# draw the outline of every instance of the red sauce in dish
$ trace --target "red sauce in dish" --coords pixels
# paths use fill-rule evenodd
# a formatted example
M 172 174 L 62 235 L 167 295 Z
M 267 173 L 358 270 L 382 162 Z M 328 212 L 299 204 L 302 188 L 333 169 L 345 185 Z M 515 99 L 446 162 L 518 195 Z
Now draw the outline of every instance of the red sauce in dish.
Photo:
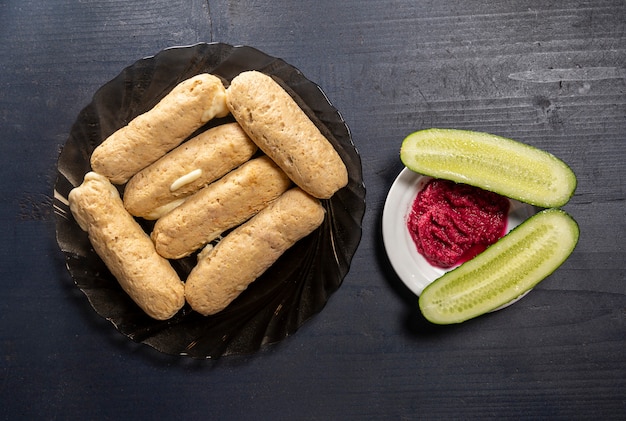
M 430 264 L 443 268 L 449 268 L 472 258 L 483 251 L 506 233 L 507 218 L 509 207 L 509 200 L 501 195 L 468 185 L 440 179 L 431 179 L 417 195 L 407 219 L 407 226 L 418 251 Z

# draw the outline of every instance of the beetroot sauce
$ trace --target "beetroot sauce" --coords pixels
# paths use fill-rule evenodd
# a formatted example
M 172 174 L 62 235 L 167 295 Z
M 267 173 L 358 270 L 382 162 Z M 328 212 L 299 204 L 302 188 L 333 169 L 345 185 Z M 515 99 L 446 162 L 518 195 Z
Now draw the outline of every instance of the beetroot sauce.
M 483 251 L 506 233 L 509 200 L 502 196 L 473 186 L 440 179 L 431 179 L 417 195 L 407 219 L 407 226 L 418 251 L 430 264 L 443 268 L 449 268 L 472 258 Z

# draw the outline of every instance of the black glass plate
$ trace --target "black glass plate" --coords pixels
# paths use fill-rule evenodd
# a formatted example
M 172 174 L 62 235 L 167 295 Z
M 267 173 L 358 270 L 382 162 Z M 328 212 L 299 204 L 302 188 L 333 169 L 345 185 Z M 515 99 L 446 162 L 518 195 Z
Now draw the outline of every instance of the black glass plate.
M 253 353 L 265 345 L 279 341 L 292 334 L 305 322 L 323 309 L 329 298 L 341 285 L 361 238 L 361 223 L 365 209 L 365 195 L 360 157 L 352 142 L 349 130 L 342 117 L 318 86 L 304 77 L 300 71 L 284 61 L 247 46 L 233 46 L 220 43 L 203 43 L 190 46 L 169 48 L 151 57 L 139 60 L 97 91 L 91 103 L 80 112 L 59 157 L 55 196 L 57 241 L 66 258 L 67 267 L 76 285 L 82 290 L 97 313 L 108 320 L 122 333 L 134 341 L 146 344 L 166 354 L 206 358 Z M 227 85 L 239 72 L 257 70 L 275 77 L 294 97 L 338 151 L 348 168 L 349 183 L 331 198 L 322 202 L 327 212 L 323 225 L 289 250 L 227 308 L 214 316 L 201 316 L 186 306 L 169 321 L 157 321 L 144 314 L 124 292 L 92 248 L 86 235 L 77 224 L 69 211 L 67 199 L 70 190 L 81 183 L 85 174 L 90 170 L 89 158 L 97 145 L 136 116 L 149 110 L 177 84 L 199 73 L 207 72 L 222 77 Z M 183 281 L 195 263 L 195 255 L 185 259 L 171 261 Z M 142 222 L 147 231 L 150 225 Z

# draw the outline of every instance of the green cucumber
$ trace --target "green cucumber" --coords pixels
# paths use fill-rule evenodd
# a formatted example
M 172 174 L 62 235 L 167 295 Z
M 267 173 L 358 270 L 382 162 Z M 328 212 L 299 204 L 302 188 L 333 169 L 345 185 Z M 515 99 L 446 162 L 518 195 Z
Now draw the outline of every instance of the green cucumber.
M 443 275 L 425 288 L 419 298 L 419 307 L 425 318 L 433 323 L 440 324 L 460 323 L 488 312 L 510 302 L 523 294 L 549 275 L 563 263 L 575 248 L 579 237 L 579 229 L 577 223 L 565 211 L 558 209 L 546 209 L 537 213 L 515 228 L 479 255 Z
M 506 138 L 485 133 L 451 129 L 428 129 L 415 132 L 406 137 L 402 143 L 400 157 L 406 167 L 420 174 L 472 185 L 527 203 L 544 208 L 560 207 L 566 203 L 574 193 L 577 182 L 574 172 L 562 161 L 546 151 Z

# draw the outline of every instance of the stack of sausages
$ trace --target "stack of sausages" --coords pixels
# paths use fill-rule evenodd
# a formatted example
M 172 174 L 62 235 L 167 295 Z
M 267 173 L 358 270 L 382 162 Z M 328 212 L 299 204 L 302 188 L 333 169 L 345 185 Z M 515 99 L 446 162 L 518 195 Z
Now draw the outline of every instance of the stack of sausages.
M 154 107 L 114 133 L 95 149 L 91 158 L 92 171 L 85 175 L 84 182 L 69 193 L 70 209 L 82 229 L 86 231 L 95 250 L 130 297 L 150 316 L 159 320 L 169 319 L 188 302 L 194 310 L 204 315 L 214 314 L 224 309 L 288 249 L 322 224 L 326 214 L 319 200 L 329 198 L 348 183 L 347 168 L 334 148 L 286 91 L 272 77 L 256 71 L 246 71 L 234 78 L 227 89 L 218 77 L 208 74 L 197 75 L 179 84 Z M 167 260 L 186 257 L 203 248 L 197 263 L 183 283 Z M 237 122 L 218 125 L 190 139 L 191 135 L 213 118 L 224 117 L 230 113 Z M 150 235 L 142 229 L 136 218 L 157 220 Z M 122 198 L 113 184 L 126 184 Z M 215 247 L 210 243 L 219 238 Z

